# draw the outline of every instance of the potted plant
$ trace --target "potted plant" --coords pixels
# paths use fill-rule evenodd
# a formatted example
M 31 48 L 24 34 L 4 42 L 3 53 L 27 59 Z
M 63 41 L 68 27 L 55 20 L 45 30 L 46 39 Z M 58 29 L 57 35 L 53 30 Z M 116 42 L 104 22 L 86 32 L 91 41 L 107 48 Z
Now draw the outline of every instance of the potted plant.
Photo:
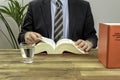
M 13 48 L 18 48 L 18 43 L 16 39 L 13 31 L 12 30 L 10 25 L 6 19 L 4 14 L 5 14 L 11 17 L 12 19 L 13 17 L 13 21 L 14 19 L 17 24 L 17 26 L 20 32 L 20 27 L 24 18 L 25 14 L 26 14 L 25 9 L 27 8 L 28 4 L 24 5 L 23 4 L 23 0 L 22 0 L 22 4 L 21 4 L 16 0 L 8 0 L 8 6 L 0 6 L 0 17 L 2 21 L 3 21 L 8 32 L 11 39 L 7 38 L 6 34 L 4 34 L 6 33 L 0 30 L 9 42 Z

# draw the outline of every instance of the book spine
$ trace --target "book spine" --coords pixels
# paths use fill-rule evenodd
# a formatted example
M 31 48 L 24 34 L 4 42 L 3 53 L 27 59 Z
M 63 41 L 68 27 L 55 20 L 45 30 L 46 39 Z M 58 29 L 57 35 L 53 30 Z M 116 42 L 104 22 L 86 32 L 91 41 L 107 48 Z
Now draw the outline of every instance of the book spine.
M 109 66 L 109 57 L 110 49 L 109 51 L 110 47 L 109 49 L 110 45 L 110 25 L 106 25 L 107 29 L 107 37 L 106 35 L 107 39 L 107 43 L 106 50 L 107 48 L 106 53 L 106 68 L 110 67 Z
M 105 24 L 101 23 L 99 25 L 99 36 L 98 49 L 98 56 L 99 60 L 103 63 L 103 65 L 107 67 L 108 61 L 107 63 L 108 59 L 107 57 L 108 55 L 108 50 L 109 36 L 109 26 Z

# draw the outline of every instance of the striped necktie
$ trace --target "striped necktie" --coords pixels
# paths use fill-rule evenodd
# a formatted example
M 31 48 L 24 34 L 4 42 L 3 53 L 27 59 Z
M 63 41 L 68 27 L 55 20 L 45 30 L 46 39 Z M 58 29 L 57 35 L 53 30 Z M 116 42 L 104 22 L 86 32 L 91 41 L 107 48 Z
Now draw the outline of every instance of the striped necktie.
M 54 24 L 54 41 L 57 42 L 60 38 L 61 40 L 61 38 L 63 35 L 63 16 L 62 5 L 61 7 L 62 4 L 60 0 L 57 0 L 56 5 L 57 6 L 56 9 L 55 17 Z

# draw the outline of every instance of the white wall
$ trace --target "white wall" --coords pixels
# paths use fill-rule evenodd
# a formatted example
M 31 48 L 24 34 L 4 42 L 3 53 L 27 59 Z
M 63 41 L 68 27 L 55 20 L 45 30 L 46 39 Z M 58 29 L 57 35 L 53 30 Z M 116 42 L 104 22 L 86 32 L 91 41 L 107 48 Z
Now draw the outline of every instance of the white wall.
M 97 31 L 97 35 L 98 33 L 98 24 L 101 22 L 108 22 L 106 23 L 111 22 L 115 22 L 120 23 L 120 8 L 119 10 L 120 6 L 120 0 L 86 0 L 90 2 L 92 11 L 93 13 L 95 23 L 95 27 Z M 1 38 L 1 34 L 0 37 L 0 48 L 11 48 L 7 40 L 2 40 Z M 0 0 L 0 5 L 5 4 L 3 5 L 7 5 L 6 1 L 5 3 L 6 0 Z M 24 0 L 24 3 L 27 3 L 32 0 Z M 3 29 L 4 28 L 2 23 L 1 22 L 0 20 L 0 27 L 1 25 Z M 21 3 L 21 0 L 17 0 L 20 1 Z
M 0 32 L 0 49 L 5 49 L 12 48 L 5 36 Z M 17 40 L 18 34 L 19 32 L 18 27 L 14 20 L 11 18 L 7 16 L 6 15 L 7 20 L 10 24 L 12 29 L 14 32 L 14 34 Z M 6 34 L 8 38 L 10 38 L 6 28 L 5 27 L 4 23 L 0 20 L 0 31 L 1 29 L 4 33 L 5 31 L 5 35 Z M 6 5 L 7 7 L 8 3 L 7 5 L 8 0 L 0 0 L 0 7 L 2 5 Z M 23 5 L 29 2 L 30 1 L 32 0 L 24 0 L 23 1 L 24 1 L 23 4 Z M 23 2 L 21 1 L 23 0 L 18 0 L 21 4 Z
M 7 5 L 7 1 L 9 0 L 0 0 L 0 5 Z M 29 2 L 29 1 L 33 1 L 31 0 L 16 0 L 21 3 L 23 2 L 23 4 L 25 4 Z
M 95 23 L 95 27 L 98 33 L 98 26 L 100 22 L 105 22 L 110 23 L 108 22 L 113 23 L 113 22 L 116 23 L 120 23 L 120 0 L 89 0 L 90 4 L 91 4 L 92 10 L 94 17 Z

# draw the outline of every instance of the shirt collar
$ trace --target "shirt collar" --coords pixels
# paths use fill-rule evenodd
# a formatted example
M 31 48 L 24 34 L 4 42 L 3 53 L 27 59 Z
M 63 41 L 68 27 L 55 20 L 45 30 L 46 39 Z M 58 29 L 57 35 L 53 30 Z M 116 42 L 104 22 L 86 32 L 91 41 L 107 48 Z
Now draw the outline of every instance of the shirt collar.
M 63 6 L 67 3 L 68 0 L 60 0 Z M 56 4 L 56 1 L 58 0 L 51 0 L 52 3 Z

